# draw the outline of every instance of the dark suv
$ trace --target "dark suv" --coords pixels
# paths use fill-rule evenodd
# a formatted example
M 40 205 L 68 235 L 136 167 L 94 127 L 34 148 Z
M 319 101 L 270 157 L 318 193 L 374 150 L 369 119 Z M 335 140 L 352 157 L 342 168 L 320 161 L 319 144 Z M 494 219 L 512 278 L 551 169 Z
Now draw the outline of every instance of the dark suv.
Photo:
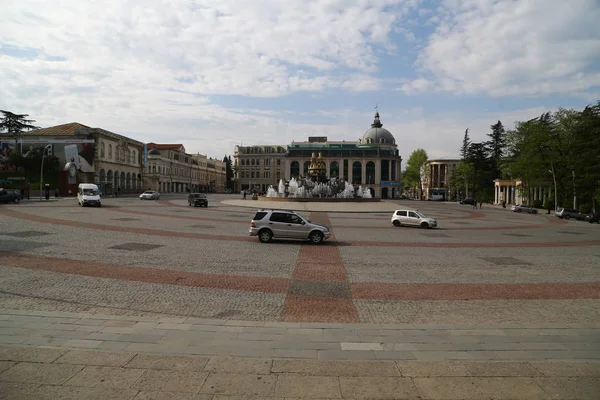
M 597 222 L 595 223 L 600 223 L 600 213 L 596 212 L 597 213 L 592 213 L 586 216 L 585 217 L 585 221 L 587 221 L 590 223 L 592 223 Z
M 462 200 L 461 199 L 460 204 L 475 205 L 476 205 L 476 200 L 472 198 L 466 198 Z
M 196 207 L 197 206 L 201 206 L 208 207 L 208 201 L 205 195 L 201 193 L 191 193 L 188 197 L 188 205 Z
M 585 218 L 585 214 L 580 213 L 578 210 L 570 208 L 559 208 L 556 212 L 555 214 L 558 218 L 563 219 L 567 219 L 574 218 L 578 220 L 584 220 Z

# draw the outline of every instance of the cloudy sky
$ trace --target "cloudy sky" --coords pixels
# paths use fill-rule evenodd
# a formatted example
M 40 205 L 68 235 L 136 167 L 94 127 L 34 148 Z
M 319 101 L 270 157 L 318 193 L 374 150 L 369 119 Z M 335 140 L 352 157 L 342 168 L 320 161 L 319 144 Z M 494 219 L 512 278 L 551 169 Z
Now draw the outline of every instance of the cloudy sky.
M 529 119 L 559 107 L 581 108 L 600 99 L 600 7 L 598 0 L 549 1 L 545 0 L 175 0 L 60 0 L 0 0 L 0 109 L 29 114 L 42 127 L 75 122 L 116 132 L 143 141 L 183 143 L 188 151 L 219 157 L 232 153 L 235 144 L 287 144 L 313 135 L 327 136 L 332 140 L 357 140 L 372 123 L 374 108 L 378 103 L 383 125 L 393 133 L 405 160 L 415 148 L 425 148 L 431 158 L 456 156 L 467 126 L 473 139 L 483 139 L 497 119 L 510 128 L 514 121 Z

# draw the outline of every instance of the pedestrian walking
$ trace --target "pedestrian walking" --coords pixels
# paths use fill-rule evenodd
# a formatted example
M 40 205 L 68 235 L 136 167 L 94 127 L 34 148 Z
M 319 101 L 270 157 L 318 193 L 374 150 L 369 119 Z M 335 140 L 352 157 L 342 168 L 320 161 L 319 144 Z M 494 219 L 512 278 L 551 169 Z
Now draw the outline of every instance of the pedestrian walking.
M 479 207 L 481 210 L 483 202 L 484 201 L 480 201 L 479 203 Z
M 246 198 L 247 194 L 245 190 L 243 192 L 243 199 L 246 200 Z

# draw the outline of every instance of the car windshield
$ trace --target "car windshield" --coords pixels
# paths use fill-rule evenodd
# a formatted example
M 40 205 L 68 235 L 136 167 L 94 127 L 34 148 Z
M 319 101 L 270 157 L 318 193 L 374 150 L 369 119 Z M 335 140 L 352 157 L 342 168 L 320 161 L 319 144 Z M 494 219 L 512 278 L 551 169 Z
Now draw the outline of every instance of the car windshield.
M 153 191 L 147 191 L 145 192 L 143 193 L 145 194 L 153 194 Z
M 99 195 L 99 191 L 96 189 L 83 189 L 83 193 L 84 195 L 95 196 Z
M 202 194 L 194 194 L 194 198 L 203 198 L 206 197 Z
M 429 218 L 421 212 L 417 211 L 414 212 L 421 218 Z

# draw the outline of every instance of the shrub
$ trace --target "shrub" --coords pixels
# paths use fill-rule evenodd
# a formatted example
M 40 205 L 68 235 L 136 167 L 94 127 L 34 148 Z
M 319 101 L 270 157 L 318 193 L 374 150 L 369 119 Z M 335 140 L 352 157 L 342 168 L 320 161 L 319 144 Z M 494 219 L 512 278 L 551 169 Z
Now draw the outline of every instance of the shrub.
M 591 204 L 581 204 L 579 207 L 579 211 L 584 214 L 588 214 L 591 213 L 592 208 Z
M 555 209 L 554 199 L 546 199 L 545 203 L 543 208 L 546 209 Z
M 534 200 L 532 203 L 532 205 L 534 208 L 541 209 L 543 206 L 543 201 L 539 199 L 538 200 Z

